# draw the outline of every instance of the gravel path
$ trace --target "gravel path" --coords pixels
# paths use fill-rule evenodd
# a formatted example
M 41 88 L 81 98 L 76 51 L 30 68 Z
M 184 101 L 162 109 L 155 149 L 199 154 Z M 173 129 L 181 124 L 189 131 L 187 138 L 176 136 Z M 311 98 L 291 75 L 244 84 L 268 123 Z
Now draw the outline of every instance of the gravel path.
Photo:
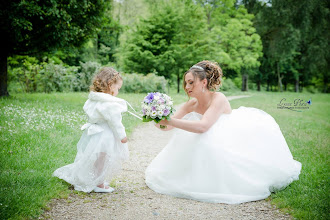
M 45 212 L 39 219 L 121 219 L 132 219 L 136 220 L 159 219 L 227 219 L 291 219 L 290 216 L 282 213 L 265 200 L 235 205 L 205 203 L 192 200 L 182 199 L 156 193 L 147 187 L 144 181 L 144 172 L 153 159 L 162 149 L 166 145 L 172 134 L 172 131 L 165 132 L 155 128 L 153 123 L 146 123 L 137 127 L 129 139 L 130 159 L 125 163 L 121 175 L 116 177 L 113 183 L 115 183 L 115 192 L 109 194 L 93 193 L 88 194 L 82 193 L 71 193 L 69 197 L 65 199 L 55 199 L 50 204 L 50 210 Z M 248 96 L 236 96 L 227 98 L 230 100 Z

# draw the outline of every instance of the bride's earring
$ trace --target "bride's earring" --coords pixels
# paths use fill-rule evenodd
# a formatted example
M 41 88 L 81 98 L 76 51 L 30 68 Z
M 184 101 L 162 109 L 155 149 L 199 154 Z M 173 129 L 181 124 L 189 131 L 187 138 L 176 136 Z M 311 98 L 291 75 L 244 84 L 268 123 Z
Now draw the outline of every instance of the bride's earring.
M 202 92 L 204 93 L 204 85 L 202 88 Z

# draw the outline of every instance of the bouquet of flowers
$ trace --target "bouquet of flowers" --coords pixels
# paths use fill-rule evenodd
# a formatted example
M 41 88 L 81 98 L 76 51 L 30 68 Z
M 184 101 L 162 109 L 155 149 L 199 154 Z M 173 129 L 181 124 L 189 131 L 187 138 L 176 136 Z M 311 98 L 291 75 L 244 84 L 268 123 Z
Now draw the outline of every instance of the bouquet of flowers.
M 170 116 L 172 115 L 175 110 L 173 107 L 173 102 L 171 98 L 167 95 L 162 93 L 156 92 L 154 93 L 148 93 L 148 94 L 144 99 L 142 103 L 143 122 L 155 121 L 157 123 L 164 119 L 170 120 Z M 166 126 L 164 126 L 160 125 L 160 128 L 166 128 Z

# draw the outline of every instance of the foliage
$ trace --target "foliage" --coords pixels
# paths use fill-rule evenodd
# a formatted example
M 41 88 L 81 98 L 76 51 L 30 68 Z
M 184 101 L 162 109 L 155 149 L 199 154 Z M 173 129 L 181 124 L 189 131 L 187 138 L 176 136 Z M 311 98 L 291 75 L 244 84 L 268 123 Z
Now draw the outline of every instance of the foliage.
M 58 1 L 53 1 L 49 2 L 45 1 L 18 1 L 1 2 L 1 8 L 0 18 L 1 23 L 0 27 L 5 38 L 3 40 L 5 48 L 5 52 L 9 55 L 20 53 L 31 53 L 45 51 L 49 51 L 50 49 L 68 46 L 79 46 L 87 38 L 95 33 L 96 28 L 99 27 L 101 19 L 107 6 L 108 2 L 103 0 L 88 0 L 77 4 L 76 0 L 65 3 Z
M 93 76 L 98 72 L 102 65 L 97 62 L 88 61 L 84 63 L 80 61 L 80 66 L 66 66 L 61 62 L 57 62 L 51 59 L 46 62 L 39 62 L 35 57 L 23 56 L 10 57 L 10 76 L 12 81 L 18 81 L 23 91 L 28 93 L 33 92 L 43 92 L 47 93 L 54 92 L 66 92 L 81 91 L 88 92 L 91 84 Z M 167 84 L 167 80 L 162 76 L 158 76 L 154 73 L 150 73 L 146 75 L 133 73 L 128 75 L 124 73 L 123 78 L 124 82 L 121 91 L 128 93 L 146 93 L 153 91 L 165 92 Z
M 0 6 L 0 29 L 3 36 L 3 47 L 0 53 L 0 96 L 8 95 L 7 88 L 7 57 L 12 55 L 21 54 L 39 54 L 43 52 L 47 52 L 57 48 L 79 46 L 87 39 L 94 34 L 100 24 L 101 19 L 108 4 L 107 0 L 88 0 L 78 3 L 73 0 L 68 2 L 54 1 L 1 1 Z
M 101 64 L 105 65 L 109 63 L 110 62 L 114 62 L 115 60 L 114 53 L 115 55 L 116 50 L 119 45 L 119 37 L 123 30 L 123 28 L 118 21 L 112 18 L 112 16 L 113 10 L 107 10 L 102 22 L 102 26 L 100 30 L 97 35 L 97 39 L 98 59 L 99 59 Z
M 252 21 L 254 17 L 252 14 L 248 14 L 246 9 L 242 6 L 236 7 L 235 4 L 236 1 L 232 0 L 223 1 L 217 0 L 214 1 L 200 0 L 197 2 L 204 8 L 208 21 L 208 28 L 210 32 L 212 40 L 210 43 L 213 49 L 210 51 L 212 54 L 212 59 L 217 61 L 220 64 L 224 71 L 231 71 L 237 74 L 248 75 L 252 76 L 255 72 L 250 70 L 259 67 L 260 63 L 259 59 L 262 55 L 262 43 L 260 37 L 257 33 Z
M 7 61 L 12 65 L 10 65 L 9 76 L 9 80 L 15 81 L 19 82 L 19 83 L 21 87 L 24 92 L 36 92 L 37 90 L 37 86 L 39 79 L 40 81 L 40 76 L 39 72 L 42 67 L 39 63 L 39 62 L 35 57 L 23 56 L 19 56 L 11 58 Z
M 142 93 L 155 92 L 159 92 L 164 93 L 166 88 L 167 83 L 166 79 L 162 76 L 158 76 L 152 73 L 145 75 L 133 73 L 131 74 L 122 74 L 123 76 L 123 84 L 121 90 L 122 91 L 126 93 Z
M 235 83 L 230 78 L 223 78 L 221 88 L 220 86 L 220 91 L 236 91 L 240 89 L 235 85 Z
M 329 32 L 323 30 L 329 29 L 329 23 L 328 21 L 330 16 L 329 5 L 326 1 L 318 0 L 312 1 L 304 0 L 299 2 L 292 0 L 274 0 L 267 3 L 255 0 L 243 0 L 241 3 L 245 5 L 249 12 L 255 14 L 254 25 L 262 39 L 264 56 L 262 60 L 262 66 L 259 71 L 265 75 L 264 79 L 267 83 L 267 88 L 271 84 L 279 84 L 279 90 L 281 90 L 283 81 L 285 90 L 288 83 L 295 85 L 295 92 L 302 91 L 302 86 L 308 86 L 313 83 L 311 78 L 316 77 L 322 80 L 322 92 L 328 92 L 329 84 L 329 55 L 328 51 L 330 50 L 328 42 L 329 36 Z
M 168 79 L 173 75 L 177 77 L 178 82 L 180 81 L 182 72 L 189 68 L 192 65 L 202 59 L 203 55 L 207 54 L 206 45 L 207 41 L 200 36 L 205 36 L 206 28 L 206 24 L 200 9 L 195 5 L 188 1 L 181 3 L 173 1 L 165 1 L 152 11 L 150 17 L 142 20 L 136 27 L 137 31 L 132 31 L 129 38 L 123 43 L 119 55 L 119 63 L 125 71 L 133 71 L 146 74 L 146 73 L 155 72 L 159 75 L 163 76 Z M 179 91 L 179 82 L 178 89 Z
M 155 8 L 150 17 L 141 21 L 137 26 L 137 31 L 134 31 L 131 36 L 127 41 L 123 43 L 120 60 L 125 71 L 133 70 L 137 72 L 143 73 L 155 71 L 169 80 L 173 74 L 177 76 L 178 86 L 179 90 L 180 75 L 189 68 L 193 64 L 205 59 L 209 59 L 217 61 L 225 69 L 231 69 L 239 73 L 243 69 L 254 68 L 260 65 L 258 59 L 262 54 L 261 52 L 262 48 L 260 38 L 257 34 L 252 22 L 253 15 L 248 14 L 244 7 L 234 8 L 234 1 L 226 1 L 225 5 L 219 2 L 211 4 L 199 0 L 197 5 L 188 0 L 183 4 L 176 1 L 170 1 L 162 4 L 159 8 Z M 209 13 L 212 9 L 212 15 Z
M 8 81 L 13 82 L 12 86 L 27 92 L 38 91 L 62 91 L 62 89 L 50 88 L 36 84 L 46 63 L 53 61 L 55 65 L 61 65 L 66 68 L 73 67 L 69 72 L 62 72 L 67 78 L 79 73 L 80 63 L 97 62 L 103 65 L 114 66 L 119 70 L 128 73 L 136 72 L 145 74 L 152 73 L 165 77 L 170 84 L 177 82 L 177 90 L 179 91 L 183 74 L 191 65 L 206 59 L 218 62 L 222 68 L 226 77 L 233 79 L 239 77 L 241 88 L 256 88 L 252 83 L 247 84 L 247 80 L 257 83 L 258 90 L 265 85 L 268 90 L 282 90 L 301 92 L 305 89 L 314 92 L 329 92 L 329 32 L 324 30 L 329 29 L 329 3 L 321 0 L 310 1 L 278 0 L 269 1 L 247 0 L 238 1 L 234 0 L 163 0 L 159 1 L 147 0 L 118 1 L 104 0 L 88 0 L 81 4 L 70 0 L 67 5 L 56 1 L 48 3 L 37 1 L 0 3 L 0 28 L 5 37 L 3 41 L 5 46 L 0 55 L 0 95 L 6 95 L 7 70 L 5 53 L 7 47 L 11 49 L 11 54 L 30 54 L 35 60 L 28 58 L 25 62 L 21 59 L 19 67 L 13 63 L 14 55 L 8 60 Z M 72 85 L 74 91 L 86 90 L 86 83 L 73 80 Z M 80 78 L 88 80 L 87 75 Z M 50 75 L 43 72 L 45 77 Z M 56 68 L 49 66 L 49 70 Z
M 213 43 L 218 46 L 214 46 L 218 49 L 215 52 L 214 56 L 217 57 L 217 61 L 226 69 L 230 69 L 236 71 L 237 73 L 241 73 L 242 68 L 248 69 L 260 66 L 258 59 L 262 54 L 262 46 L 260 38 L 253 26 L 252 20 L 254 16 L 252 14 L 248 14 L 246 9 L 242 6 L 236 9 L 234 6 L 234 1 L 226 1 L 225 5 L 218 1 L 214 1 L 212 7 L 216 7 L 215 8 L 211 15 L 212 21 L 210 24 L 211 32 L 215 40 Z
M 90 61 L 85 63 L 81 62 L 79 67 L 73 66 L 66 66 L 59 60 L 48 59 L 48 62 L 39 62 L 35 57 L 25 56 L 14 56 L 9 59 L 10 67 L 9 71 L 10 79 L 19 82 L 24 92 L 43 92 L 47 93 L 54 92 L 83 91 L 89 91 L 89 87 L 93 76 L 101 67 L 100 63 Z
M 40 72 L 40 81 L 39 83 L 41 88 L 40 90 L 47 93 L 53 92 L 74 91 L 76 85 L 77 86 L 78 86 L 75 82 L 77 71 L 78 73 L 78 67 L 66 67 L 61 64 L 56 64 L 53 62 L 49 62 L 51 63 L 45 63 L 43 68 Z
M 84 62 L 84 63 L 89 61 L 98 62 L 103 65 L 107 65 L 110 63 L 115 61 L 114 55 L 119 45 L 119 38 L 123 30 L 123 26 L 118 23 L 112 16 L 113 9 L 112 8 L 112 4 L 106 10 L 105 14 L 100 22 L 100 27 L 97 32 L 97 33 L 91 36 L 86 43 L 84 43 L 81 47 L 73 48 L 68 47 L 66 48 L 61 48 L 60 50 L 56 51 L 56 55 L 67 64 L 72 66 L 78 66 L 80 62 Z
M 80 85 L 80 87 L 78 91 L 89 91 L 89 88 L 92 82 L 92 79 L 94 75 L 98 72 L 101 67 L 100 63 L 88 61 L 90 62 L 82 63 L 82 62 L 80 63 L 81 69 L 81 70 L 77 76 L 77 80 Z

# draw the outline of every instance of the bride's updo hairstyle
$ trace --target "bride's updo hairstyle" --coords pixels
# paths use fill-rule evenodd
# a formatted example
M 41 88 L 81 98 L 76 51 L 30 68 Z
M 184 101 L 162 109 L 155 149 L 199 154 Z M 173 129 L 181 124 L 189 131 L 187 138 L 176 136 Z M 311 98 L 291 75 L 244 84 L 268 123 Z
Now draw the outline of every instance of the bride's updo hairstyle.
M 110 67 L 104 67 L 97 73 L 93 79 L 92 84 L 90 87 L 90 91 L 99 92 L 108 92 L 111 87 L 111 85 L 115 84 L 120 80 L 122 80 L 122 76 L 114 69 Z
M 185 92 L 186 85 L 185 78 L 186 74 L 190 72 L 194 77 L 195 79 L 198 78 L 201 80 L 207 79 L 207 89 L 213 91 L 217 91 L 219 88 L 221 84 L 222 77 L 223 75 L 222 70 L 218 64 L 210 61 L 204 60 L 192 66 L 184 75 L 183 81 L 183 85 Z

